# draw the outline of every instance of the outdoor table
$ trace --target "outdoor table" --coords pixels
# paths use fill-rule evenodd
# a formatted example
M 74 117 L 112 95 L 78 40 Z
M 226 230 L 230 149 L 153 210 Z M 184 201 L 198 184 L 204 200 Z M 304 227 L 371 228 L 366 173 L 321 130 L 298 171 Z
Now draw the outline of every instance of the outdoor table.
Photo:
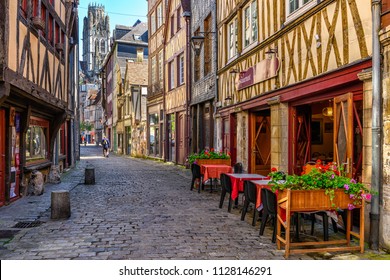
M 227 165 L 221 164 L 202 164 L 201 167 L 201 172 L 203 175 L 203 182 L 205 182 L 209 179 L 219 179 L 221 174 L 224 173 L 231 173 L 233 169 L 232 168 L 232 167 Z
M 219 179 L 221 174 L 224 173 L 229 173 L 233 171 L 233 169 L 231 166 L 223 164 L 202 164 L 201 167 L 201 173 L 203 176 L 203 180 L 204 184 L 207 180 L 211 179 L 211 189 L 214 182 L 215 185 L 216 183 L 216 179 Z M 209 190 L 212 191 L 212 190 L 213 189 Z
M 262 180 L 249 180 L 256 185 L 256 209 L 261 210 L 262 206 L 261 195 L 261 190 L 262 188 L 266 188 L 270 189 L 270 185 L 267 184 L 272 180 L 264 179 Z
M 265 179 L 268 177 L 259 174 L 255 174 L 237 173 L 227 173 L 231 180 L 231 184 L 232 190 L 231 197 L 234 201 L 237 197 L 238 199 L 239 192 L 243 192 L 244 190 L 244 181 L 249 180 L 256 180 Z

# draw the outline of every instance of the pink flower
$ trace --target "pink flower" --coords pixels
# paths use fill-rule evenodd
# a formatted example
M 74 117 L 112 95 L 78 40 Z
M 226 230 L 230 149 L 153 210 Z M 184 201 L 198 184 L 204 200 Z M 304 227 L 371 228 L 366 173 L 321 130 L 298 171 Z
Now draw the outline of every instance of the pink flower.
M 371 194 L 367 193 L 368 194 L 362 194 L 362 198 L 366 200 L 370 200 L 371 198 Z
M 352 194 L 351 193 L 349 197 L 351 198 L 349 199 L 354 199 L 356 197 Z
M 348 209 L 351 210 L 355 208 L 356 207 L 352 204 L 348 204 Z
M 349 190 L 349 185 L 345 184 L 344 187 L 346 190 Z
M 356 183 L 357 183 L 355 179 L 351 179 L 350 182 L 355 184 Z

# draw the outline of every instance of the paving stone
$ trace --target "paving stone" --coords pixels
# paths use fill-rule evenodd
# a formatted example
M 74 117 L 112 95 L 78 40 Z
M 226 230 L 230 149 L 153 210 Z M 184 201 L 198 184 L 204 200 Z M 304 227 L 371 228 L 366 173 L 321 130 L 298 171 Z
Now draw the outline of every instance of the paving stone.
M 276 250 L 276 244 L 271 242 L 272 230 L 267 227 L 263 236 L 259 236 L 259 221 L 255 227 L 251 226 L 251 212 L 248 212 L 245 222 L 240 220 L 240 207 L 227 213 L 227 198 L 222 209 L 218 208 L 220 192 L 190 191 L 191 174 L 189 170 L 182 167 L 155 161 L 112 155 L 108 158 L 102 158 L 100 147 L 88 146 L 81 148 L 81 161 L 77 163 L 76 167 L 62 174 L 61 183 L 56 185 L 47 184 L 43 195 L 36 197 L 24 197 L 7 206 L 0 207 L 0 228 L 10 229 L 17 221 L 38 220 L 45 221 L 39 227 L 22 230 L 11 239 L 0 240 L 0 259 L 72 259 L 79 260 L 108 259 L 112 260 L 133 259 L 197 259 L 201 260 L 236 259 L 251 259 L 284 260 L 284 250 Z M 56 221 L 50 220 L 50 192 L 59 189 L 69 190 L 71 199 L 71 217 L 66 220 Z M 91 163 L 95 169 L 95 185 L 84 185 L 84 168 Z M 321 259 L 318 254 L 292 255 L 289 259 Z M 359 258 L 359 253 L 340 255 L 341 259 L 352 259 Z M 338 254 L 332 254 L 332 259 L 337 259 Z

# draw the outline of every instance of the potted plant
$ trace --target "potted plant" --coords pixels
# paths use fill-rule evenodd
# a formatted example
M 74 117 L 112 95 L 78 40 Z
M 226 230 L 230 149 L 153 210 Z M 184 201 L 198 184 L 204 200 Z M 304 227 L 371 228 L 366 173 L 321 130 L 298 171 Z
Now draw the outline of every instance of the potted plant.
M 231 165 L 230 152 L 226 153 L 221 151 L 217 151 L 213 148 L 209 149 L 211 150 L 204 150 L 200 153 L 194 153 L 188 156 L 188 161 L 190 165 L 194 163 L 199 165 L 208 163 L 211 164 L 225 164 L 230 166 Z
M 361 183 L 344 175 L 341 169 L 336 167 L 335 163 L 330 163 L 322 166 L 321 161 L 318 160 L 313 168 L 308 172 L 303 171 L 301 175 L 285 175 L 273 167 L 268 175 L 271 179 L 270 184 L 273 191 L 278 191 L 278 196 L 283 196 L 286 190 L 292 190 L 292 195 L 296 196 L 291 203 L 299 203 L 303 209 L 300 210 L 310 210 L 308 208 L 319 207 L 318 202 L 322 200 L 323 207 L 329 206 L 329 209 L 345 208 L 347 203 L 348 210 L 351 210 L 356 207 L 360 207 L 362 200 L 370 200 L 373 193 Z M 328 197 L 327 201 L 320 199 L 314 199 L 314 192 Z M 310 194 L 306 191 L 315 191 Z M 317 205 L 312 204 L 317 203 Z

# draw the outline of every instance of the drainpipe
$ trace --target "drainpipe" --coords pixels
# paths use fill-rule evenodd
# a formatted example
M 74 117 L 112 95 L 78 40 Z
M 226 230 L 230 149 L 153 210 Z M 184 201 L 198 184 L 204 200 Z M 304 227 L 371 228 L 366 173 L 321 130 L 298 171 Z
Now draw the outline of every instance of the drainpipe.
M 185 160 L 188 157 L 190 148 L 190 122 L 189 109 L 191 101 L 191 46 L 190 42 L 191 30 L 190 26 L 192 25 L 190 24 L 191 18 L 191 13 L 187 11 L 182 14 L 185 18 L 186 22 L 186 65 L 187 69 L 186 74 L 187 74 L 186 81 L 186 127 L 185 132 L 186 136 L 185 151 Z
M 381 103 L 382 98 L 381 95 L 381 57 L 380 50 L 379 33 L 381 25 L 381 0 L 372 0 L 372 43 L 373 47 L 372 62 L 372 117 L 372 165 L 371 186 L 371 190 L 380 194 L 372 196 L 370 218 L 370 230 L 369 243 L 370 249 L 379 250 L 379 222 L 380 218 L 379 207 L 379 199 L 382 186 L 382 152 L 381 137 L 382 133 L 381 116 L 382 112 Z

